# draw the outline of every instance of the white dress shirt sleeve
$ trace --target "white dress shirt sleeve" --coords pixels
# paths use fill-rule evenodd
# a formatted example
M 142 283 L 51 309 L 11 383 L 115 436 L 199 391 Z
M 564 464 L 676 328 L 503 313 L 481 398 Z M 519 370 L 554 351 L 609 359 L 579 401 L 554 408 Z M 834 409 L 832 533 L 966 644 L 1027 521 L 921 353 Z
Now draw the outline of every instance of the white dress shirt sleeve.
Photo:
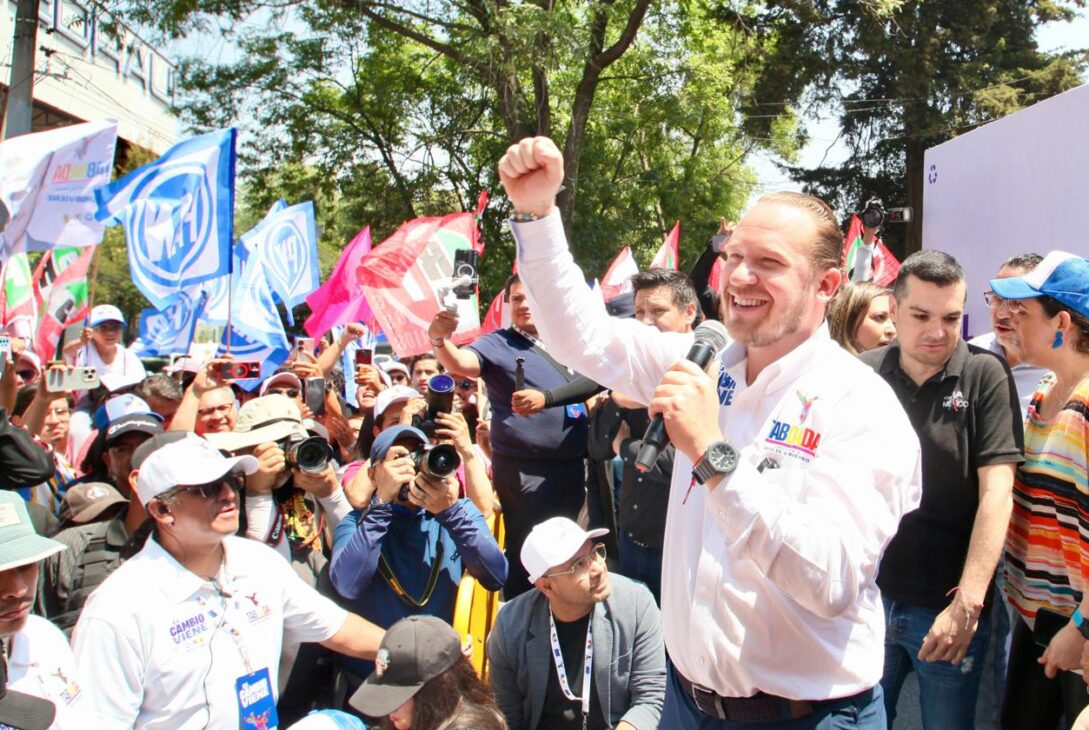
M 278 577 L 282 584 L 284 632 L 294 640 L 301 642 L 320 642 L 329 640 L 343 625 L 348 613 L 332 601 L 319 593 L 299 576 L 289 564 L 283 563 L 276 566 L 275 570 L 280 573 Z
M 109 730 L 115 728 L 133 728 L 143 703 L 145 679 L 143 670 L 147 663 L 137 643 L 107 620 L 89 616 L 79 622 L 73 636 L 73 648 L 79 675 L 85 679 L 85 709 L 95 718 L 94 727 Z
M 519 272 L 539 334 L 552 356 L 562 363 L 608 388 L 617 390 L 646 404 L 666 369 L 684 357 L 694 337 L 690 334 L 665 333 L 634 320 L 610 317 L 600 296 L 591 290 L 569 252 L 559 213 L 555 209 L 551 214 L 537 221 L 511 224 L 517 243 Z
M 777 468 L 758 471 L 756 464 L 763 457 L 758 445 L 744 447 L 737 470 L 717 485 L 708 497 L 707 504 L 727 541 L 727 550 L 738 558 L 753 560 L 770 581 L 814 614 L 829 620 L 857 606 L 860 591 L 875 572 L 882 552 L 895 533 L 903 514 L 917 507 L 921 493 L 918 440 L 905 415 L 891 413 L 885 430 L 873 428 L 873 420 L 853 417 L 865 396 L 844 402 L 832 411 L 837 415 L 825 433 L 820 452 L 806 468 Z

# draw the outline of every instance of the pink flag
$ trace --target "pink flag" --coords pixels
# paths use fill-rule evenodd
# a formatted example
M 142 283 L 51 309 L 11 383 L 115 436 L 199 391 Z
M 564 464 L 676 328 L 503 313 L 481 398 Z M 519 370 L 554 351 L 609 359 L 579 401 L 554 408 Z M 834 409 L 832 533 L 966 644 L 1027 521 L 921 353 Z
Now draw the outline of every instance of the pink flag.
M 616 257 L 600 282 L 600 290 L 604 300 L 608 301 L 618 295 L 631 290 L 630 277 L 640 271 L 637 265 L 629 247 L 625 246 Z
M 371 251 L 371 237 L 368 225 L 346 247 L 327 281 L 320 287 L 305 298 L 313 313 L 303 325 L 310 337 L 321 337 L 334 326 L 350 322 L 367 321 L 373 317 L 362 290 L 361 267 L 364 257 Z
M 674 227 L 666 237 L 651 263 L 649 268 L 658 268 L 675 270 L 678 269 L 679 252 L 680 224 L 678 220 Z

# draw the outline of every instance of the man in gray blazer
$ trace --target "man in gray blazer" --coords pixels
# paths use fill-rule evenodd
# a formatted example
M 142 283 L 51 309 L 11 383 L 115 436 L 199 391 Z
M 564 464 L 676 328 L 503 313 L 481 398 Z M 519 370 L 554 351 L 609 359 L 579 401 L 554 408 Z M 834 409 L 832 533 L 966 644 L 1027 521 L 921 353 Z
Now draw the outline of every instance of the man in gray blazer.
M 659 610 L 649 590 L 642 584 L 607 572 L 604 545 L 593 540 L 607 533 L 603 528 L 586 532 L 568 518 L 556 517 L 535 526 L 521 549 L 521 560 L 535 589 L 516 597 L 501 609 L 488 640 L 489 680 L 512 730 L 606 730 L 652 730 L 658 727 L 665 691 L 665 661 Z

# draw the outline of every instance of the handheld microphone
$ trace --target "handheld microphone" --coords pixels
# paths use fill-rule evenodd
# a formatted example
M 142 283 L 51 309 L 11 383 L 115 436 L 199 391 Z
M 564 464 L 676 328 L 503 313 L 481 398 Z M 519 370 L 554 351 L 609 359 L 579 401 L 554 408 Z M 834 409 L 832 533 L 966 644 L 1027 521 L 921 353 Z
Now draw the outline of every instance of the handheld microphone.
M 525 357 L 517 357 L 515 360 L 516 364 L 515 377 L 515 392 L 520 391 L 525 389 L 525 376 L 524 371 Z
M 728 335 L 723 324 L 715 320 L 706 320 L 695 329 L 695 339 L 686 358 L 704 370 L 712 359 L 728 343 Z M 646 431 L 635 463 L 636 469 L 641 472 L 646 472 L 652 469 L 660 452 L 669 442 L 669 438 L 662 415 L 658 414 L 653 418 Z

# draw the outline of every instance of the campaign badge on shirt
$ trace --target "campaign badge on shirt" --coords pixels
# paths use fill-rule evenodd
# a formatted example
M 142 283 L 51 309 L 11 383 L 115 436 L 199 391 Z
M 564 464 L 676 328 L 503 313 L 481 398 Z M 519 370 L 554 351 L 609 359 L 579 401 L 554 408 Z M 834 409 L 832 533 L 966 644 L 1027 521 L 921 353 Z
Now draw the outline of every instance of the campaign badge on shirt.
M 276 730 L 278 726 L 275 699 L 272 692 L 269 671 L 266 667 L 236 679 L 236 694 L 238 701 L 240 724 L 240 730 Z
M 578 403 L 565 406 L 565 412 L 567 417 L 575 420 L 586 417 L 587 413 L 586 407 L 584 403 Z

